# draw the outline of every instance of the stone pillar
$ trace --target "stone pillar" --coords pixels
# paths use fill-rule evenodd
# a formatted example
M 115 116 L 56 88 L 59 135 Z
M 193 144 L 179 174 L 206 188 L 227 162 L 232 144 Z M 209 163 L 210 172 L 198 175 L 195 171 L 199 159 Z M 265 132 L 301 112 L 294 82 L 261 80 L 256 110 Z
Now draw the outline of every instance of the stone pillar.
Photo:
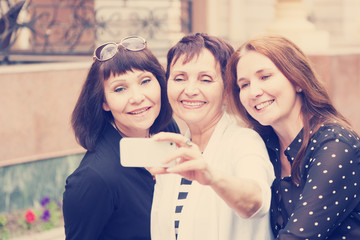
M 229 35 L 230 26 L 229 22 L 232 21 L 232 17 L 230 13 L 230 7 L 233 3 L 233 0 L 205 0 L 206 4 L 202 10 L 206 12 L 205 16 L 206 27 L 205 32 L 212 35 L 224 38 L 229 40 Z M 201 11 L 202 9 L 193 10 L 195 15 L 198 13 L 195 11 Z M 193 0 L 194 2 L 199 0 Z
M 267 31 L 269 33 L 273 33 L 280 34 L 292 40 L 297 44 L 306 52 L 317 52 L 326 50 L 329 46 L 329 34 L 325 31 L 317 30 L 314 24 L 308 21 L 307 18 L 306 8 L 304 4 L 303 0 L 277 0 L 275 12 L 275 18 L 273 22 L 268 26 Z
M 359 44 L 360 42 L 360 14 L 357 14 L 357 33 L 356 38 Z M 358 3 L 357 7 L 357 11 L 360 12 L 360 3 Z
M 193 0 L 193 32 L 206 32 L 209 34 L 222 37 L 229 41 L 235 48 L 248 39 L 263 32 L 266 27 L 271 20 L 274 19 L 274 9 L 273 5 L 276 0 L 197 0 Z
M 219 0 L 207 0 L 207 3 L 205 11 L 207 11 L 206 17 L 207 25 L 207 33 L 211 35 L 214 35 L 221 36 L 221 24 L 220 20 L 222 11 L 221 5 L 219 5 Z
M 236 0 L 230 0 L 229 7 L 229 12 L 228 16 L 229 16 L 228 26 L 229 32 L 228 37 L 229 35 L 229 40 L 235 44 L 237 44 L 233 46 L 236 48 L 243 41 L 248 37 L 245 33 L 246 29 L 247 29 L 247 25 L 245 22 L 245 14 L 246 12 L 245 5 L 244 1 Z
M 341 49 L 352 47 L 352 48 L 360 46 L 360 0 L 305 0 L 311 2 L 312 10 L 310 14 L 312 21 L 316 26 L 317 28 L 326 30 L 330 36 L 330 42 L 331 48 L 343 48 Z
M 359 27 L 359 23 L 358 21 L 360 20 L 359 13 L 360 8 L 359 5 L 359 0 L 349 0 L 345 1 L 341 1 L 343 5 L 343 20 L 342 24 L 343 34 L 343 41 L 342 41 L 344 45 L 355 45 L 359 46 L 359 40 L 357 37 L 357 31 Z

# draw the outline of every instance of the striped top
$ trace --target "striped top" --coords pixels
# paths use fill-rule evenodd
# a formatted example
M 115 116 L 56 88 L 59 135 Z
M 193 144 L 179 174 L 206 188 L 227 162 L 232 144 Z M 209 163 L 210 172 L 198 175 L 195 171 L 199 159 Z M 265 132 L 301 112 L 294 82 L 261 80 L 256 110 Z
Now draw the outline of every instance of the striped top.
M 177 240 L 179 226 L 180 222 L 180 217 L 184 204 L 185 201 L 187 197 L 189 190 L 191 186 L 192 181 L 188 180 L 184 178 L 181 178 L 180 189 L 178 194 L 178 198 L 175 210 L 175 235 Z

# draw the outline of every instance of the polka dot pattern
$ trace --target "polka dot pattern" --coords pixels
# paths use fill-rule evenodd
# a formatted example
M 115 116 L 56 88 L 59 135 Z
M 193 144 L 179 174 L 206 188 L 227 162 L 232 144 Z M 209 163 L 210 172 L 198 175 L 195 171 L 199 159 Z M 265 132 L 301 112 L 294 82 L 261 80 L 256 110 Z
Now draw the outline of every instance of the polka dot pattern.
M 271 221 L 274 234 L 279 239 L 360 239 L 360 190 L 359 186 L 360 182 L 360 141 L 358 136 L 335 123 L 323 125 L 313 136 L 308 143 L 301 169 L 301 183 L 295 186 L 290 177 L 281 178 L 280 148 L 278 139 L 274 132 L 265 142 L 274 168 L 276 177 L 272 186 Z M 303 134 L 302 130 L 284 152 L 291 165 L 301 147 Z

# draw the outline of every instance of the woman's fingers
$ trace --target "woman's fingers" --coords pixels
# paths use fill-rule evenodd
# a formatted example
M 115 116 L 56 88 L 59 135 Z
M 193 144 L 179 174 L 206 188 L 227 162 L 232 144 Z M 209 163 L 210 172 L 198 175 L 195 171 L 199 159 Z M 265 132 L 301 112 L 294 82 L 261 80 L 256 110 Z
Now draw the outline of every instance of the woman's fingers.
M 180 134 L 167 132 L 161 132 L 151 137 L 157 141 L 170 141 L 176 143 L 177 146 L 180 147 L 193 147 L 195 144 L 192 143 L 190 139 Z
M 171 164 L 174 160 L 175 162 L 175 164 L 179 164 L 185 161 L 190 161 L 202 158 L 201 152 L 197 150 L 197 149 L 194 144 L 194 146 L 190 148 L 186 147 L 182 147 L 178 148 L 172 153 L 171 153 L 163 163 L 164 165 Z
M 208 182 L 208 177 L 207 165 L 200 151 L 198 146 L 189 139 L 180 134 L 164 132 L 161 132 L 151 137 L 157 141 L 167 141 L 174 142 L 178 147 L 175 151 L 168 156 L 167 160 L 162 163 L 169 166 L 160 170 L 152 171 L 156 174 L 170 173 L 174 173 L 179 174 L 192 180 L 200 180 L 201 183 L 205 183 Z
M 168 173 L 166 168 L 162 167 L 148 167 L 146 168 L 152 175 L 163 174 Z
M 210 185 L 213 180 L 213 173 L 205 161 L 201 159 L 197 160 L 191 161 L 185 161 L 173 167 L 168 168 L 167 171 L 169 173 L 173 173 L 178 174 L 188 179 L 189 180 L 195 180 L 201 184 L 206 185 Z

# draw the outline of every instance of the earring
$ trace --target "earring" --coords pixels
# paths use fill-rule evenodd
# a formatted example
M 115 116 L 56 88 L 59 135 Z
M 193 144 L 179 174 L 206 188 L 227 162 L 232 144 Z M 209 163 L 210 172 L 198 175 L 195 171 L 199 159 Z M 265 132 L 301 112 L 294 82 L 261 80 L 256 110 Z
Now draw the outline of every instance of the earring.
M 298 88 L 300 89 L 297 89 L 298 94 L 299 93 L 303 91 L 302 88 Z

